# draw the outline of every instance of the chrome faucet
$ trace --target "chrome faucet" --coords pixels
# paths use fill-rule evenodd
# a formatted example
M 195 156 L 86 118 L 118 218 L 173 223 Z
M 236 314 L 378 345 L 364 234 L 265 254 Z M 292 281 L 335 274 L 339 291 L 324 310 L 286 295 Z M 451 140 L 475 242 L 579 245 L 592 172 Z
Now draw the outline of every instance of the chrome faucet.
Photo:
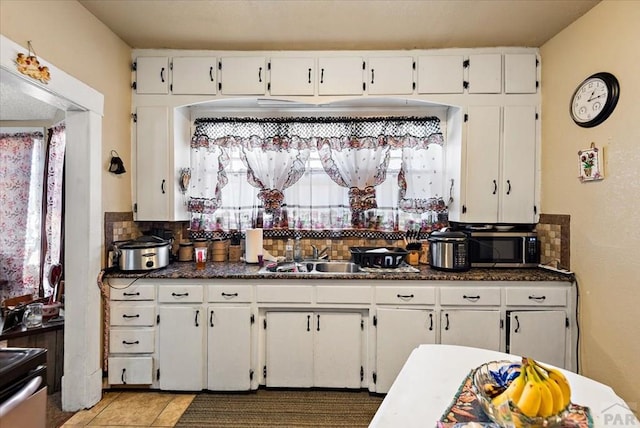
M 318 250 L 318 249 L 315 245 L 311 245 L 311 246 L 313 250 L 313 257 L 312 255 L 313 260 L 328 259 L 329 256 L 327 250 L 328 252 L 328 247 L 323 248 L 322 250 Z

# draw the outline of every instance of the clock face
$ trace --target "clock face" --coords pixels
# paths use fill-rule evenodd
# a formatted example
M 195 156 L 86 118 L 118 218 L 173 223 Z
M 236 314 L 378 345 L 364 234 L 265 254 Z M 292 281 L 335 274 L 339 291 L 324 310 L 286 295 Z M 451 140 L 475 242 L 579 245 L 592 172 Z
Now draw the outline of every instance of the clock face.
M 571 116 L 575 123 L 582 127 L 593 127 L 603 122 L 613 111 L 617 103 L 619 95 L 619 84 L 615 76 L 609 73 L 601 72 L 593 75 L 584 80 L 576 89 L 571 99 L 570 112 Z
M 603 112 L 603 108 L 608 98 L 609 92 L 607 86 L 603 80 L 598 78 L 589 78 L 578 88 L 573 98 L 572 109 L 572 113 L 575 120 L 583 123 L 591 121 Z

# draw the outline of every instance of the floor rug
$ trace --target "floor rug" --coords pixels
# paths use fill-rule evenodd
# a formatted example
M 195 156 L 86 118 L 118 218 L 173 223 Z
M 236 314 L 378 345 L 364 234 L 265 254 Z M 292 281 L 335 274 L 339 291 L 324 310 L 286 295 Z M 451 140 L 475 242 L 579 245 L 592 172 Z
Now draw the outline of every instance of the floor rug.
M 260 389 L 254 392 L 243 394 L 203 393 L 197 395 L 175 426 L 178 427 L 350 427 L 367 427 L 382 401 L 383 397 L 371 395 L 365 391 L 289 390 L 270 390 Z

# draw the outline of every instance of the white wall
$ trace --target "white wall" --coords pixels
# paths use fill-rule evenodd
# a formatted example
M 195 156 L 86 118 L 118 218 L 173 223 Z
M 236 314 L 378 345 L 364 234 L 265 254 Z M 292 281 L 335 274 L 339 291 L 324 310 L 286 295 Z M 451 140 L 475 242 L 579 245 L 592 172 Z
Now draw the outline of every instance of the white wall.
M 131 211 L 131 174 L 115 175 L 107 172 L 111 149 L 116 150 L 124 160 L 127 171 L 131 170 L 130 138 L 131 120 L 130 57 L 132 49 L 76 1 L 0 1 L 0 33 L 25 48 L 30 40 L 37 54 L 56 66 L 104 95 L 104 110 L 102 138 L 102 198 L 104 210 L 110 212 Z
M 584 375 L 610 385 L 632 407 L 640 408 L 640 323 L 637 318 L 640 305 L 640 150 L 640 53 L 638 45 L 640 38 L 640 1 L 605 0 L 541 47 L 542 67 L 542 213 L 571 215 L 571 269 L 576 272 L 581 292 L 581 370 Z M 588 129 L 577 127 L 569 116 L 570 97 L 579 83 L 588 76 L 599 71 L 610 72 L 617 76 L 621 86 L 620 100 L 613 114 L 600 126 Z M 578 179 L 578 150 L 588 148 L 592 142 L 604 150 L 604 181 L 581 183 Z

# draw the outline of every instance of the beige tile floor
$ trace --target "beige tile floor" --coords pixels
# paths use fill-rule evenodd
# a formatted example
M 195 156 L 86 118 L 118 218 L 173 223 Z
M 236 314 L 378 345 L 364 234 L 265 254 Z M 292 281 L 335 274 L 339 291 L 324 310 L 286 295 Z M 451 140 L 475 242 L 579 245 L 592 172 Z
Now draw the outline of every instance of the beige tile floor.
M 173 427 L 194 398 L 195 394 L 176 394 L 160 392 L 133 392 L 105 391 L 102 400 L 90 409 L 80 411 L 73 415 L 62 427 L 67 428 L 99 426 L 103 428 L 116 427 Z

